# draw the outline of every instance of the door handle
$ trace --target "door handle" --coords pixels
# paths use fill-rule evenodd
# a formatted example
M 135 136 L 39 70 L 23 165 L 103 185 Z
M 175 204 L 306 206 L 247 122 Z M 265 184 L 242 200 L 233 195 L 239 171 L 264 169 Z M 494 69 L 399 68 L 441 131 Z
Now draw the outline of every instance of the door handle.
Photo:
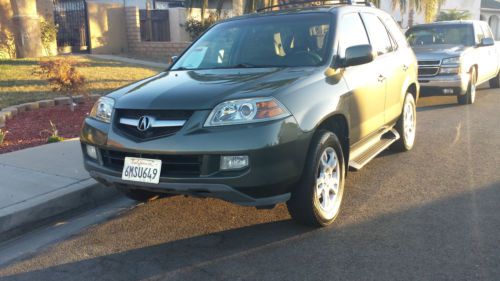
M 407 71 L 408 69 L 408 67 L 405 63 L 403 66 L 403 71 Z
M 387 78 L 381 74 L 378 76 L 378 81 L 381 82 L 382 82 Z

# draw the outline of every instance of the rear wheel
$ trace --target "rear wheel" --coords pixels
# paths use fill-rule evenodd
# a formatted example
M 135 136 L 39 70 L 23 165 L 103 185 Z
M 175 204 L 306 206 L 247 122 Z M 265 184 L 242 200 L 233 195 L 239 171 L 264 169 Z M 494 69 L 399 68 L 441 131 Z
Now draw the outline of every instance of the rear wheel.
M 472 104 L 475 102 L 476 94 L 476 73 L 475 68 L 472 68 L 470 73 L 470 77 L 468 86 L 466 94 L 457 96 L 457 100 L 459 104 L 464 105 L 468 104 Z
M 490 89 L 491 88 L 500 88 L 500 72 L 499 72 L 496 77 L 493 78 L 489 80 Z
M 294 220 L 302 224 L 313 226 L 326 226 L 332 223 L 338 215 L 343 196 L 345 172 L 345 165 L 340 141 L 334 133 L 324 130 L 320 130 L 315 136 L 312 142 L 302 179 L 292 192 L 291 198 L 287 203 L 288 210 Z
M 416 135 L 416 105 L 414 97 L 411 93 L 407 93 L 405 99 L 402 113 L 395 127 L 401 138 L 395 142 L 392 147 L 393 148 L 398 151 L 408 151 L 413 148 Z

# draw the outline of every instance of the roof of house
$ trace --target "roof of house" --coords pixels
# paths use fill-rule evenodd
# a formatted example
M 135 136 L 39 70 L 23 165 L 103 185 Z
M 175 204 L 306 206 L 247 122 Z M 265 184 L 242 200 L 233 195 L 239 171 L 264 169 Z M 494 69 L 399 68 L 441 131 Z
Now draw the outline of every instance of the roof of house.
M 500 1 L 498 0 L 482 0 L 481 3 L 481 8 L 494 9 L 499 9 L 500 11 Z

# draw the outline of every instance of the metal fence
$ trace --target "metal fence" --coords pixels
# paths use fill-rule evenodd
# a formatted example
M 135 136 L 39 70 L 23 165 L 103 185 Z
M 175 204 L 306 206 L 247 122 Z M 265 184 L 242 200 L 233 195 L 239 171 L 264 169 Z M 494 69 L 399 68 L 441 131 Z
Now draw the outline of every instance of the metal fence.
M 74 51 L 89 51 L 89 42 L 86 4 L 85 0 L 53 0 L 54 6 L 54 19 L 55 23 L 58 27 L 57 38 L 57 47 L 64 47 L 71 46 Z
M 140 33 L 142 41 L 156 41 L 160 42 L 165 41 L 170 41 L 169 10 L 139 10 L 140 20 Z

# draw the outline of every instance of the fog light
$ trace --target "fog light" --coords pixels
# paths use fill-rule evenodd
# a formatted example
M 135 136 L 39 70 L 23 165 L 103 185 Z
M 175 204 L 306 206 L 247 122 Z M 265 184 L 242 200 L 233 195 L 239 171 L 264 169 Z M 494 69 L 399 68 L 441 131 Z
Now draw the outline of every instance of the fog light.
M 86 145 L 86 150 L 87 156 L 88 156 L 93 159 L 97 160 L 97 151 L 96 147 L 90 145 Z
M 454 90 L 452 89 L 445 89 L 443 90 L 444 94 L 453 94 L 454 92 Z
M 222 156 L 221 158 L 220 165 L 220 169 L 223 170 L 230 170 L 241 169 L 247 167 L 249 164 L 249 160 L 248 156 L 244 156 L 240 155 L 242 156 Z

